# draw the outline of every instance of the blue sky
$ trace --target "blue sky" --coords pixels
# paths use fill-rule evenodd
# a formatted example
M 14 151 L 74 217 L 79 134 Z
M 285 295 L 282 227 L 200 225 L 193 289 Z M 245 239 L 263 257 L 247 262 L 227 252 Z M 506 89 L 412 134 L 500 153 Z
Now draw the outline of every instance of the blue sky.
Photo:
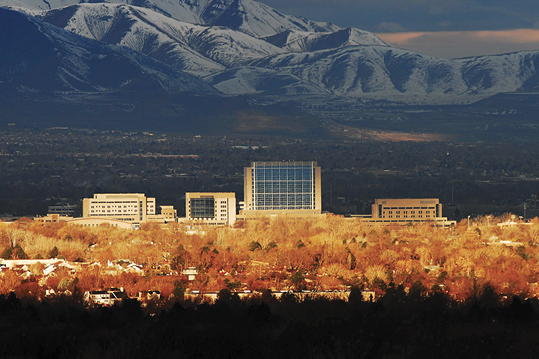
M 377 33 L 387 41 L 401 47 L 437 56 L 449 58 L 509 52 L 523 50 L 539 50 L 539 1 L 535 0 L 409 0 L 258 0 L 286 14 L 297 15 L 319 21 L 328 21 L 342 27 L 355 27 Z

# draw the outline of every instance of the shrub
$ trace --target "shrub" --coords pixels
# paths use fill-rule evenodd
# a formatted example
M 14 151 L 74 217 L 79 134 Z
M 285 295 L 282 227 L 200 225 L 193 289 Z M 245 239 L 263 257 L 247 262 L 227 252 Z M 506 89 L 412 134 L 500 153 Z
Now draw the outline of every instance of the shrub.
M 13 247 L 8 247 L 2 252 L 1 257 L 4 259 L 11 259 L 13 254 Z
M 13 254 L 16 258 L 21 259 L 27 259 L 28 257 L 24 250 L 23 249 L 20 245 L 15 245 L 17 246 L 13 247 Z
M 51 258 L 57 258 L 59 253 L 59 251 L 57 247 L 58 246 L 54 246 L 48 254 L 48 257 Z
M 249 250 L 252 251 L 259 250 L 257 249 L 262 249 L 262 247 L 260 243 L 256 241 L 252 241 L 249 246 Z

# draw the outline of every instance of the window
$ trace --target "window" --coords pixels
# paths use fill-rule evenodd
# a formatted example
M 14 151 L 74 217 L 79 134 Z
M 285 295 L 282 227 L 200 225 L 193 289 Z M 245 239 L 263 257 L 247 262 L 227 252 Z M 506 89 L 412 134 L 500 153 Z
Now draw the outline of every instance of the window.
M 208 218 L 213 219 L 215 216 L 215 202 L 214 198 L 193 198 L 190 203 L 191 207 L 191 218 Z
M 263 210 L 310 209 L 314 209 L 314 164 L 310 162 L 255 162 L 252 169 L 253 183 L 254 188 L 252 193 L 253 197 L 253 209 Z

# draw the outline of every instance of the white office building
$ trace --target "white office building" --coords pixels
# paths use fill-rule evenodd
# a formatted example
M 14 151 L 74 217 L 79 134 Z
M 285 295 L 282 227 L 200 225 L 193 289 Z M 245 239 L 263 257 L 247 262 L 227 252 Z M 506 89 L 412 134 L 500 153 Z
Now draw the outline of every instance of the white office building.
M 146 222 L 149 216 L 155 216 L 156 212 L 156 203 L 155 198 L 148 198 L 143 194 L 137 193 L 131 194 L 127 193 L 120 193 L 116 194 L 94 194 L 94 198 L 87 198 L 83 199 L 83 218 L 108 218 L 133 223 L 142 223 Z

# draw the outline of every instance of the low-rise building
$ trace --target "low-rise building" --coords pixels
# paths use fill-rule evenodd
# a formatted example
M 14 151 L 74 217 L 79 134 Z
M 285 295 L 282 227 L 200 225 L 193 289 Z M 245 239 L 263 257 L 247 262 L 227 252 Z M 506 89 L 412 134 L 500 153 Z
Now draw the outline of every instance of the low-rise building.
M 149 215 L 147 217 L 147 221 L 150 222 L 163 223 L 176 222 L 177 220 L 177 210 L 175 210 L 173 206 L 161 206 L 161 214 Z
M 78 225 L 84 227 L 98 227 L 102 225 L 108 225 L 112 227 L 120 228 L 125 229 L 134 229 L 136 225 L 130 222 L 123 221 L 109 218 L 105 217 L 94 217 L 92 218 L 76 218 L 68 220 L 67 223 L 69 225 Z
M 187 276 L 189 281 L 193 281 L 198 273 L 198 271 L 196 267 L 190 267 L 188 268 L 183 270 L 182 273 L 183 275 Z
M 455 221 L 448 221 L 446 217 L 442 217 L 442 205 L 437 198 L 419 198 L 415 199 L 376 199 L 372 207 L 372 213 L 370 217 L 364 217 L 360 219 L 364 222 L 373 223 L 398 223 L 405 224 L 410 223 L 433 222 L 439 225 L 445 226 L 455 224 Z
M 224 193 L 220 192 L 193 192 L 191 193 L 186 193 L 186 220 L 195 222 L 199 224 L 218 225 L 225 225 L 230 226 L 234 224 L 236 220 L 236 202 L 235 193 L 229 192 Z
M 76 212 L 80 213 L 80 205 L 64 204 L 57 204 L 59 205 L 54 205 L 48 206 L 48 214 L 58 214 L 62 216 L 69 216 L 74 217 Z
M 94 198 L 83 198 L 83 218 L 95 218 L 97 217 L 115 219 L 121 221 L 140 224 L 146 222 L 148 217 L 156 214 L 156 203 L 155 198 L 146 197 L 144 194 L 136 193 L 132 194 L 126 193 L 119 193 L 115 194 L 94 194 Z
M 93 306 L 97 305 L 104 306 L 111 306 L 122 301 L 126 297 L 126 293 L 121 289 L 111 288 L 106 290 L 88 291 L 84 292 L 84 300 L 87 305 Z
M 46 215 L 48 216 L 40 217 L 35 217 L 33 221 L 45 223 L 49 223 L 66 222 L 73 219 L 73 217 L 65 216 L 58 214 L 50 213 Z

